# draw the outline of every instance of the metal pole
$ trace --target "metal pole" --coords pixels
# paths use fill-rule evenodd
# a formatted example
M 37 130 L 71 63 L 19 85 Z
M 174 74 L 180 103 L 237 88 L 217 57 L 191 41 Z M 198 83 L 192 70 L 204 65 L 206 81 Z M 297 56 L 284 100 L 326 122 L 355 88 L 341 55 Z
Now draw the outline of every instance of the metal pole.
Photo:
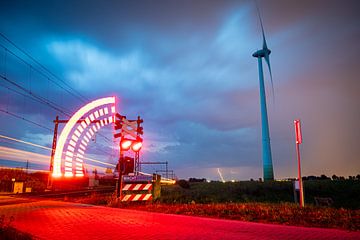
M 298 162 L 298 171 L 299 187 L 299 196 L 300 194 L 299 199 L 300 207 L 304 207 L 304 201 L 303 186 L 301 174 L 301 169 L 300 156 L 299 143 L 296 143 L 296 147 Z
M 53 164 L 55 152 L 56 151 L 57 137 L 58 130 L 59 118 L 57 115 L 56 118 L 54 122 L 55 123 L 54 130 L 53 141 L 52 145 L 52 149 L 50 163 L 48 179 L 47 189 L 48 187 L 48 189 L 52 187 L 52 174 L 51 176 L 53 169 Z
M 117 198 L 121 198 L 120 199 L 121 202 L 122 194 L 122 170 L 121 166 L 123 157 L 123 154 L 120 146 L 120 155 L 118 163 L 118 177 L 117 194 Z
M 166 161 L 166 178 L 170 178 L 168 176 L 168 161 Z

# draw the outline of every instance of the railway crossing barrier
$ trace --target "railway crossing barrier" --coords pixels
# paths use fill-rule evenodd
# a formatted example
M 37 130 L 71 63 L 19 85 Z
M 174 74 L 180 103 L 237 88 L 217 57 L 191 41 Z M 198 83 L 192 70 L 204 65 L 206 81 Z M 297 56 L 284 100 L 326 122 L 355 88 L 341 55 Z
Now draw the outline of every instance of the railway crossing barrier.
M 160 184 L 161 176 L 156 174 L 147 178 L 143 176 L 124 176 L 124 183 L 121 189 L 122 193 L 121 202 L 150 201 L 155 200 L 160 197 L 160 190 L 161 192 Z

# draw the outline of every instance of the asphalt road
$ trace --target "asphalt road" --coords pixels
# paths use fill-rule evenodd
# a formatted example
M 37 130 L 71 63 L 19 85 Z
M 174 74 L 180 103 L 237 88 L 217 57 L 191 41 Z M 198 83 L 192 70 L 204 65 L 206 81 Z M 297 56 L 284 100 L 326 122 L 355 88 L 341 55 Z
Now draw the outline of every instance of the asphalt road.
M 166 214 L 112 208 L 56 201 L 42 200 L 29 202 L 25 199 L 7 197 L 1 196 L 0 201 L 0 215 L 4 215 L 7 222 L 12 215 L 15 219 L 12 225 L 22 231 L 27 232 L 40 239 L 59 239 L 63 240 L 76 239 L 198 239 L 282 239 L 351 239 L 360 239 L 360 232 L 350 232 L 333 229 L 307 228 L 245 222 Z

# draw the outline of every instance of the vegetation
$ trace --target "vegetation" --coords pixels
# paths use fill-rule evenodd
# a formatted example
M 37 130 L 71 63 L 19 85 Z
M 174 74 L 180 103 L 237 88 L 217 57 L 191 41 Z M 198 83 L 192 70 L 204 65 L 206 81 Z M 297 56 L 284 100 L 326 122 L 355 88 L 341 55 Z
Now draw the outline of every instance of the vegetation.
M 211 204 L 155 204 L 123 204 L 119 207 L 140 210 L 173 214 L 178 214 L 194 216 L 199 216 L 237 220 L 254 222 L 269 223 L 298 226 L 313 227 L 336 228 L 350 230 L 360 230 L 360 210 L 352 210 L 328 208 L 321 207 L 309 206 L 302 208 L 295 204 L 285 203 L 280 204 L 258 203 L 233 203 Z
M 161 194 L 161 203 L 189 203 L 193 202 L 205 204 L 206 203 L 227 203 L 236 202 L 240 203 L 253 202 L 280 203 L 288 202 L 293 203 L 294 199 L 293 183 L 289 181 L 261 182 L 257 181 L 227 182 L 225 183 L 219 182 L 188 182 L 184 183 L 184 180 L 180 180 L 177 185 L 163 186 Z M 360 180 L 305 180 L 304 184 L 305 200 L 306 204 L 315 205 L 315 197 L 326 198 L 331 198 L 333 202 L 333 206 L 337 208 L 360 209 Z
M 14 220 L 15 219 L 11 216 L 6 222 L 5 215 L 2 215 L 0 218 L 0 239 L 8 239 L 27 240 L 31 240 L 32 238 L 33 237 L 29 234 L 21 232 L 12 227 L 11 224 Z
M 21 169 L 7 169 L 3 168 L 5 169 L 0 169 L 0 191 L 12 192 L 12 183 L 13 185 L 12 179 L 15 179 L 16 181 L 20 181 L 25 183 L 25 187 L 33 188 L 32 189 L 32 191 L 39 192 L 41 192 L 45 190 L 47 182 L 48 175 L 49 174 L 40 172 L 28 173 Z

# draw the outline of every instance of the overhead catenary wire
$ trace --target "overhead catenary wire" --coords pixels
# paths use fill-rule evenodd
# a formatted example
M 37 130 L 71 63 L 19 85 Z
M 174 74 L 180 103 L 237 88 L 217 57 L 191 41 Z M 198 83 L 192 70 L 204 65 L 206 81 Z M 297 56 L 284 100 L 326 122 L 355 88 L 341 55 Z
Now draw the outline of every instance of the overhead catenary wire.
M 39 69 L 17 54 L 2 44 L 0 42 L 0 46 L 5 50 L 6 54 L 9 53 L 13 56 L 19 60 L 24 64 L 44 77 L 49 81 L 50 81 L 60 88 L 64 90 L 68 93 L 75 97 L 83 103 L 89 101 L 89 100 L 73 88 L 67 83 L 63 80 L 57 76 L 51 71 L 20 47 L 2 33 L 0 31 L 0 36 L 4 39 L 19 51 L 26 56 L 38 66 L 42 69 Z M 43 104 L 48 106 L 61 113 L 69 117 L 71 116 L 70 111 L 65 109 L 61 106 L 57 104 L 46 98 L 41 97 L 34 93 L 30 90 L 23 87 L 6 77 L 6 76 L 1 76 L 1 78 L 25 92 L 31 96 L 33 100 L 37 99 L 36 101 Z M 102 137 L 106 141 L 111 143 L 114 142 L 99 132 L 98 135 Z M 10 112 L 9 111 L 9 115 L 15 116 L 20 119 L 27 121 L 26 119 Z M 51 78 L 54 78 L 64 84 L 67 88 L 63 87 Z M 15 90 L 7 87 L 6 88 L 23 96 L 28 96 L 23 94 L 22 94 Z M 35 123 L 33 122 L 28 120 L 27 122 Z
M 38 101 L 38 102 L 46 105 L 54 109 L 59 112 L 60 112 L 69 117 L 71 117 L 71 115 L 65 111 L 67 111 L 66 109 L 64 112 L 64 109 L 62 107 L 55 103 L 38 95 L 22 86 L 11 80 L 5 76 L 4 76 L 0 74 L 0 78 L 1 78 L 6 81 L 20 89 L 28 94 Z M 22 95 L 25 96 L 27 95 Z
M 88 99 L 78 92 L 67 83 L 63 80 L 57 76 L 42 64 L 33 57 L 31 55 L 21 48 L 11 40 L 2 33 L 0 31 L 0 36 L 8 42 L 18 50 L 30 59 L 44 70 L 49 74 L 61 82 L 67 87 L 71 90 L 70 92 L 69 90 L 64 88 L 59 85 L 54 81 L 52 81 L 52 82 L 68 92 L 70 94 L 77 98 L 83 102 L 86 102 L 90 99 Z M 13 54 L 15 54 L 19 59 L 20 57 L 1 44 L 0 43 L 1 46 L 9 51 Z M 48 76 L 46 76 L 39 71 L 39 70 L 35 68 L 36 71 L 46 77 L 50 80 Z M 28 64 L 28 65 L 32 65 L 29 63 L 22 58 L 21 57 L 22 61 Z M 75 93 L 71 93 L 71 91 L 72 91 Z
M 53 130 L 43 125 L 37 123 L 28 119 L 13 113 L 8 111 L 9 110 L 0 109 L 0 113 L 1 112 L 5 113 L 14 117 L 22 120 L 33 124 L 41 128 L 48 130 L 52 132 Z

